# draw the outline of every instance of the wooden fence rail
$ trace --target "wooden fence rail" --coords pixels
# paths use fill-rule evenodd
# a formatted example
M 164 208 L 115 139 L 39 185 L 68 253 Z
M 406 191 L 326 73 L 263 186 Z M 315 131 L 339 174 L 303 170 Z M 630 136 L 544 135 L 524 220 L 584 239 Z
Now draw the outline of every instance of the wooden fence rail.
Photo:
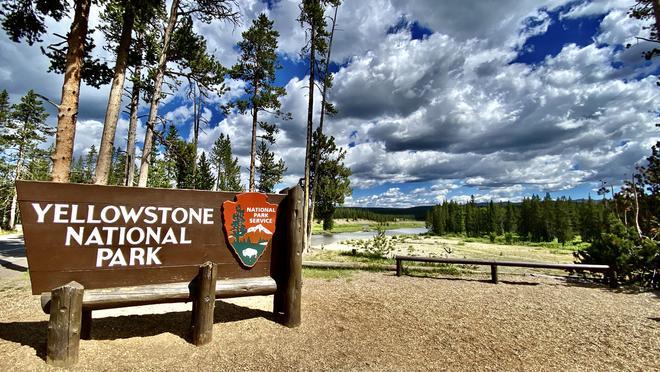
M 403 261 L 434 263 L 457 264 L 478 265 L 491 266 L 491 279 L 493 283 L 498 283 L 498 266 L 535 268 L 556 269 L 575 271 L 588 271 L 610 273 L 610 265 L 582 264 L 567 264 L 555 263 L 533 262 L 511 261 L 503 261 L 453 258 L 419 257 L 417 256 L 395 256 L 397 277 L 403 274 Z

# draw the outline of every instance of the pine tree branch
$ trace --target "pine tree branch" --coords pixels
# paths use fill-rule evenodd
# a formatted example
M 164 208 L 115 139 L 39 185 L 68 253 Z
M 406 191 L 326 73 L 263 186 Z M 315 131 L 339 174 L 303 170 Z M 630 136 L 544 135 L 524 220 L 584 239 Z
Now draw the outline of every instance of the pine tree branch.
M 37 93 L 34 94 L 46 102 L 52 105 L 57 109 L 61 108 L 60 107 L 59 105 L 53 102 L 47 97 L 41 94 Z

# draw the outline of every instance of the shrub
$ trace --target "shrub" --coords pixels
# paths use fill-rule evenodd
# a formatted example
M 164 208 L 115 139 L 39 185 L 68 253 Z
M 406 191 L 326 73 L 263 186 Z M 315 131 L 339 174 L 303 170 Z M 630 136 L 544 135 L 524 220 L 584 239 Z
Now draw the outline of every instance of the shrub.
M 381 258 L 385 258 L 389 256 L 394 250 L 394 245 L 391 239 L 388 239 L 385 233 L 386 232 L 385 227 L 382 223 L 379 223 L 376 228 L 377 232 L 375 236 L 370 240 L 364 240 L 362 246 L 363 249 L 371 256 Z
M 589 247 L 577 250 L 574 254 L 575 258 L 581 263 L 606 264 L 613 268 L 607 281 L 633 283 L 652 288 L 660 287 L 657 277 L 657 272 L 660 268 L 660 243 L 648 238 L 639 238 L 634 230 L 626 228 L 620 222 L 614 224 L 607 233 L 603 233 L 593 241 Z

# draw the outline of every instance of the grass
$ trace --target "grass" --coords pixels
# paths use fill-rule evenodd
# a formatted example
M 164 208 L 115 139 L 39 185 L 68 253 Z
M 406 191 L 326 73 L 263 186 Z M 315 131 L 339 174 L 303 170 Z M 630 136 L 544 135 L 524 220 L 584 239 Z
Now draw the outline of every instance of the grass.
M 390 264 L 390 265 L 395 263 L 394 259 L 374 257 L 363 252 L 356 251 L 354 255 L 351 251 L 336 251 L 325 250 L 321 251 L 316 251 L 305 255 L 305 260 L 316 261 L 346 262 L 364 263 L 371 264 L 381 264 L 385 265 Z
M 464 273 L 466 270 L 458 265 L 446 264 L 421 264 L 417 266 L 432 267 L 434 268 L 431 270 L 421 270 L 412 266 L 407 262 L 403 269 L 404 275 L 415 276 L 422 276 L 445 275 L 449 275 L 458 276 Z
M 578 249 L 582 249 L 588 247 L 590 243 L 583 242 L 579 236 L 577 236 L 572 240 L 563 244 L 559 243 L 556 239 L 551 242 L 534 242 L 522 240 L 516 235 L 511 243 L 507 243 L 504 236 L 501 235 L 496 237 L 494 242 L 488 237 L 467 237 L 464 235 L 448 234 L 439 237 L 441 238 L 454 239 L 452 238 L 460 239 L 463 243 L 474 243 L 476 242 L 485 244 L 504 245 L 529 246 L 530 247 L 541 247 L 556 250 L 561 250 L 573 252 Z
M 0 236 L 12 234 L 14 234 L 18 232 L 17 230 L 0 230 Z
M 342 279 L 349 278 L 355 274 L 356 270 L 337 269 L 311 268 L 303 268 L 303 277 L 305 278 L 324 279 L 329 280 Z
M 577 240 L 573 243 L 562 247 L 560 243 L 553 243 L 525 245 L 493 243 L 488 239 L 457 237 L 440 237 L 428 235 L 401 235 L 390 237 L 395 247 L 394 255 L 413 255 L 431 257 L 444 257 L 507 261 L 570 263 L 574 262 L 573 251 L 585 244 Z M 394 260 L 390 258 L 377 258 L 369 255 L 359 249 L 360 245 L 356 240 L 348 240 L 340 243 L 350 247 L 355 247 L 354 251 L 338 251 L 328 250 L 316 251 L 307 255 L 305 259 L 320 261 L 351 262 L 378 264 L 395 264 Z M 437 273 L 453 275 L 458 275 L 463 273 L 486 272 L 491 269 L 486 266 L 473 266 L 459 265 L 455 267 L 435 265 Z M 566 271 L 547 269 L 533 269 L 510 267 L 503 267 L 499 269 L 503 273 L 535 273 L 555 275 L 565 275 Z M 405 265 L 410 270 L 416 270 L 411 262 Z M 424 270 L 425 275 L 429 274 Z
M 361 220 L 355 221 L 351 220 L 340 219 L 336 220 L 333 228 L 329 231 L 324 231 L 321 223 L 314 222 L 312 229 L 312 234 L 333 233 L 340 233 L 366 231 L 375 231 L 378 224 L 378 222 L 366 220 Z M 425 227 L 425 221 L 405 220 L 400 221 L 392 222 L 386 222 L 386 227 L 388 230 L 406 228 L 421 228 Z

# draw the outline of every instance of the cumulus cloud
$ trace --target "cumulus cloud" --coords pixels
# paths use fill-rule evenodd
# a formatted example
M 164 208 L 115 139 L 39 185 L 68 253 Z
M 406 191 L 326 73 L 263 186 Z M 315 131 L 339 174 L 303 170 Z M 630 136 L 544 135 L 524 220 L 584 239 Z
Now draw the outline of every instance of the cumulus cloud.
M 654 84 L 658 66 L 639 57 L 650 46 L 634 38 L 645 33 L 644 24 L 627 16 L 626 11 L 633 1 L 493 0 L 475 2 L 422 0 L 416 1 L 386 0 L 366 1 L 348 0 L 339 9 L 337 30 L 333 46 L 333 60 L 340 65 L 330 97 L 340 113 L 326 122 L 327 132 L 335 136 L 338 144 L 347 148 L 346 162 L 352 169 L 351 185 L 356 189 L 385 188 L 386 192 L 348 199 L 350 205 L 409 205 L 434 203 L 445 199 L 463 200 L 470 195 L 461 188 L 477 188 L 476 199 L 517 200 L 531 189 L 549 191 L 565 190 L 601 179 L 618 180 L 645 156 L 658 136 L 653 124 L 657 121 L 658 91 Z M 299 62 L 299 52 L 305 40 L 305 32 L 297 23 L 299 1 L 285 0 L 270 3 L 254 0 L 241 0 L 242 24 L 236 25 L 214 20 L 211 24 L 195 23 L 195 28 L 207 38 L 209 49 L 226 67 L 235 63 L 239 51 L 234 46 L 259 13 L 269 14 L 280 34 L 279 57 Z M 63 77 L 45 72 L 49 64 L 37 49 L 13 43 L 3 36 L 0 40 L 0 86 L 9 90 L 13 100 L 31 88 L 57 100 Z M 287 96 L 282 100 L 282 110 L 293 114 L 293 120 L 283 121 L 264 113 L 262 119 L 278 123 L 280 130 L 274 150 L 289 166 L 284 183 L 293 184 L 303 175 L 307 98 L 307 78 L 294 75 L 286 85 Z M 221 132 L 230 136 L 246 182 L 249 163 L 251 117 L 232 110 L 226 117 L 216 108 L 241 95 L 245 83 L 227 79 L 230 90 L 226 95 L 211 95 L 205 114 L 212 124 L 199 135 L 200 151 L 209 151 Z M 532 66 L 513 62 L 528 38 L 545 33 L 552 22 L 596 16 L 604 17 L 591 44 L 567 43 L 559 52 Z M 82 86 L 76 155 L 98 144 L 109 87 L 99 90 Z M 161 115 L 177 123 L 188 123 L 193 116 L 184 85 L 163 101 Z M 413 25 L 424 27 L 431 33 L 421 39 L 413 40 Z M 120 119 L 116 143 L 125 141 L 127 122 Z M 67 23 L 50 25 L 61 34 L 67 33 Z M 139 124 L 138 142 L 144 135 L 144 123 Z
M 585 182 L 601 179 L 620 179 L 648 150 L 648 137 L 657 136 L 653 127 L 656 114 L 649 110 L 659 98 L 652 76 L 636 80 L 639 69 L 630 70 L 625 75 L 611 63 L 625 53 L 613 38 L 609 46 L 567 44 L 555 57 L 548 57 L 538 67 L 511 63 L 516 54 L 506 48 L 488 48 L 488 43 L 478 40 L 461 41 L 448 35 L 434 34 L 423 40 L 412 40 L 405 31 L 389 37 L 379 48 L 356 58 L 336 74 L 336 85 L 332 97 L 343 112 L 330 128 L 343 144 L 352 143 L 347 159 L 354 173 L 353 184 L 360 188 L 395 182 L 405 183 L 443 179 L 464 179 L 466 184 L 507 190 L 516 184 L 543 190 L 566 190 Z M 605 20 L 603 30 L 618 29 L 612 22 L 628 23 L 627 19 L 616 14 Z M 501 197 L 491 192 L 483 195 Z

